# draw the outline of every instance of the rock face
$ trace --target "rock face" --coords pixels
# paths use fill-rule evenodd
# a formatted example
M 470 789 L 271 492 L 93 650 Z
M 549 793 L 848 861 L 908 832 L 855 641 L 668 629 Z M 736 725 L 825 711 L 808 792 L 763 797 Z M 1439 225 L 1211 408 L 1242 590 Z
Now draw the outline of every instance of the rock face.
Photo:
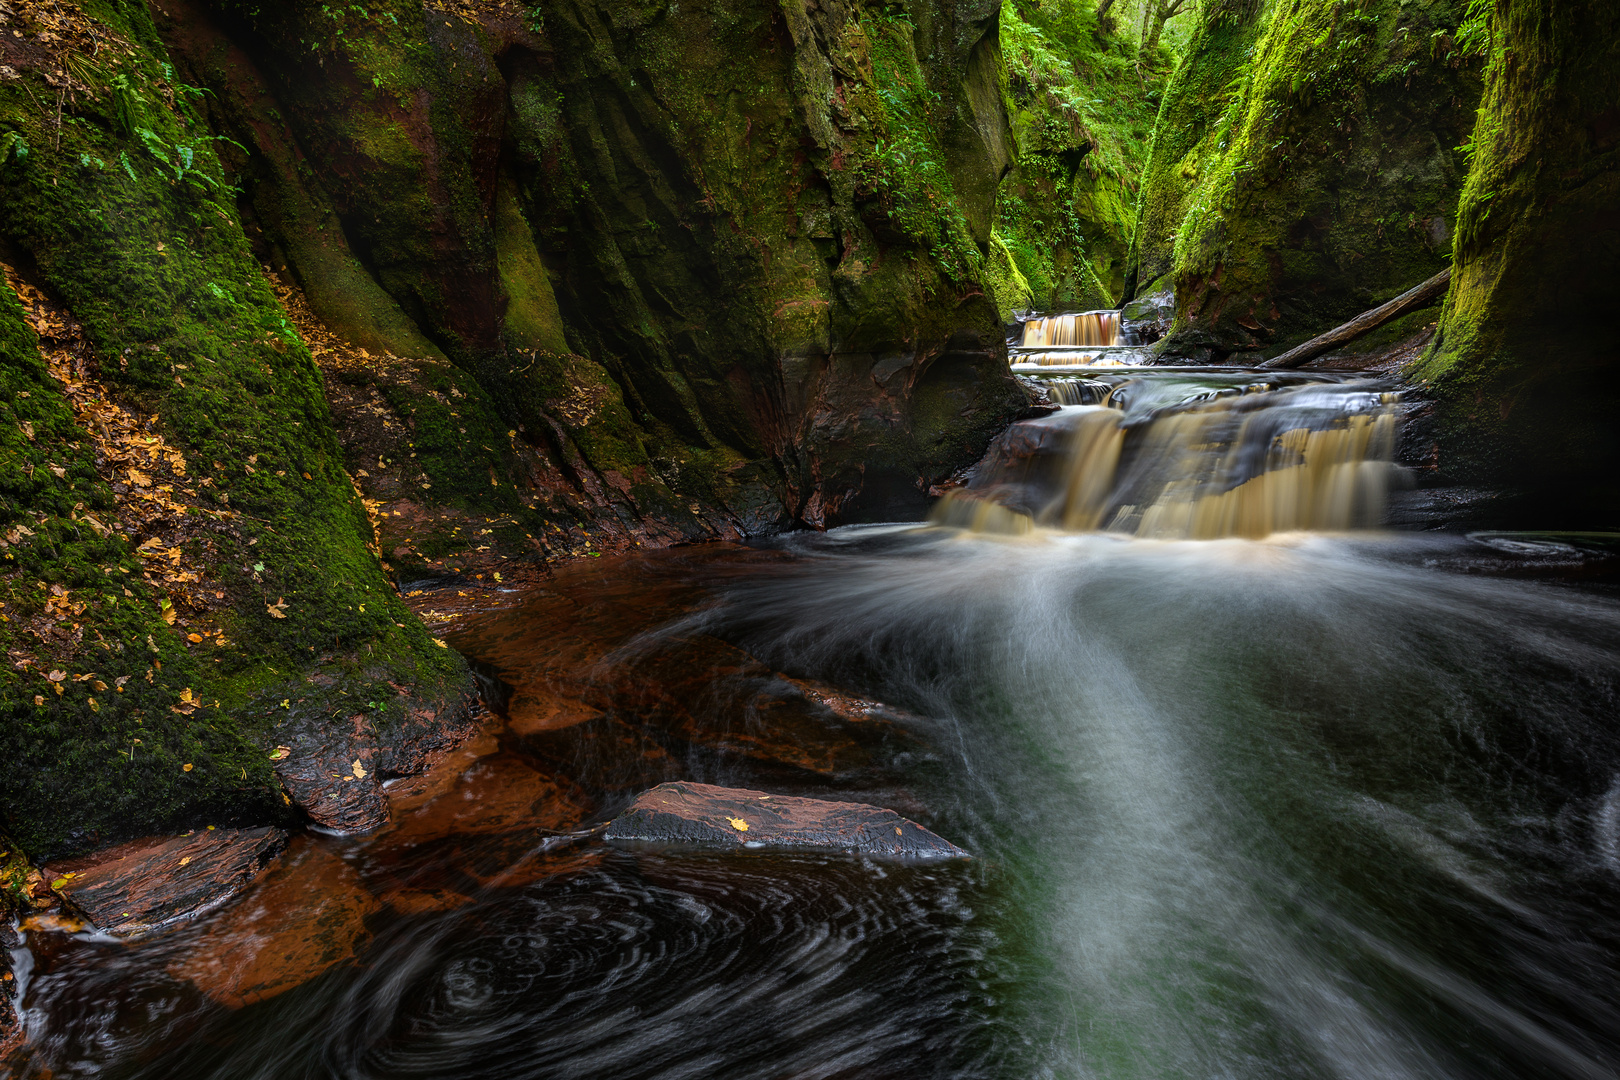
M 1613 45 L 1620 36 L 1620 7 L 1598 0 L 1554 4 L 1516 0 L 1498 4 L 1486 93 L 1471 140 L 1474 158 L 1458 212 L 1454 275 L 1432 349 L 1412 373 L 1427 382 L 1438 404 L 1436 453 L 1439 470 L 1464 482 L 1502 484 L 1529 493 L 1518 513 L 1543 528 L 1551 524 L 1608 527 L 1619 498 L 1620 444 L 1615 376 L 1620 354 L 1612 324 L 1620 303 L 1620 72 Z
M 1167 94 L 1144 180 L 1130 285 L 1132 295 L 1167 275 L 1176 295 L 1176 324 L 1159 351 L 1164 358 L 1252 359 L 1281 352 L 1413 287 L 1443 269 L 1450 251 L 1451 221 L 1466 165 L 1461 153 L 1480 93 L 1480 39 L 1463 32 L 1470 17 L 1464 0 L 1380 0 L 1355 6 L 1302 0 L 1264 5 L 1251 0 L 1221 0 L 1200 7 L 1200 24 Z M 1432 310 L 1408 320 L 1432 321 Z
M 1001 89 L 996 0 L 802 5 L 750 0 L 694 4 L 577 0 L 425 8 L 407 13 L 176 1 L 152 5 L 24 7 L 0 36 L 0 91 L 0 252 L 11 288 L 0 288 L 0 543 L 0 647 L 0 806 L 14 835 L 36 859 L 200 822 L 266 823 L 287 820 L 270 752 L 299 738 L 304 715 L 344 733 L 360 712 L 387 764 L 395 725 L 457 728 L 469 672 L 407 612 L 388 580 L 779 528 L 922 516 L 928 488 L 974 458 L 1026 400 L 1009 372 L 985 278 L 996 187 L 1012 155 Z M 36 105 L 65 87 L 62 122 Z M 112 49 L 118 64 L 61 65 Z
M 1110 19 L 1100 24 L 1090 3 L 1040 4 L 1008 1 L 1001 6 L 1002 42 L 1018 159 L 1002 184 L 995 234 L 1006 267 L 993 282 L 1004 319 L 1015 309 L 1082 310 L 1113 307 L 1122 295 L 1129 243 L 1135 227 L 1138 182 L 1169 65 L 1158 53 L 1139 62 L 1132 40 L 1134 27 L 1120 28 Z
M 148 931 L 211 908 L 243 889 L 286 842 L 286 834 L 277 828 L 202 830 L 188 836 L 142 840 L 106 849 L 87 859 L 53 864 L 45 869 L 59 893 L 98 929 L 115 934 L 133 934 Z
M 642 794 L 603 834 L 606 840 L 729 849 L 752 848 L 850 851 L 878 858 L 917 859 L 967 858 L 969 854 L 892 811 L 868 805 L 772 795 L 764 792 L 681 782 L 662 784 Z
M 739 0 L 703 5 L 544 0 L 527 16 L 496 5 L 389 22 L 317 11 L 256 7 L 243 24 L 177 5 L 160 21 L 171 47 L 218 104 L 210 118 L 254 151 L 238 163 L 265 255 L 300 283 L 312 308 L 339 336 L 392 356 L 447 360 L 472 383 L 455 406 L 461 428 L 511 429 L 565 485 L 517 476 L 504 438 L 467 447 L 500 480 L 530 491 L 511 512 L 536 536 L 581 517 L 595 529 L 669 540 L 920 514 L 927 485 L 972 457 L 1019 401 L 1006 376 L 984 274 L 996 185 L 1012 153 L 998 82 L 997 5 L 989 0 L 801 6 Z M 453 506 L 478 492 L 431 478 L 412 500 Z M 395 496 L 376 476 L 360 478 L 373 497 Z

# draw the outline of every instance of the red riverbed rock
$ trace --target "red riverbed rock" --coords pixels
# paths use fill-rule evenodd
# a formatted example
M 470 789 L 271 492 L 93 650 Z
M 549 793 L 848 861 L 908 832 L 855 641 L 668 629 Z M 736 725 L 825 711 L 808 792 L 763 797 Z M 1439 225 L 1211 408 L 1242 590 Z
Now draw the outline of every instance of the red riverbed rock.
M 246 894 L 211 920 L 203 944 L 169 965 L 170 975 L 191 981 L 214 1000 L 233 1008 L 265 1000 L 313 979 L 335 965 L 351 962 L 370 937 L 365 921 L 380 904 L 365 890 L 355 869 L 323 841 L 306 835 L 298 838 L 273 868 Z
M 21 945 L 21 938 L 6 922 L 0 922 L 0 1063 L 23 1043 L 23 1030 L 14 1003 L 18 993 L 18 982 L 9 965 L 8 951 Z
M 272 826 L 247 829 L 200 830 L 185 836 L 148 838 L 108 848 L 83 859 L 58 863 L 46 868 L 46 876 L 68 903 L 99 930 L 122 935 L 144 932 L 215 907 L 245 887 L 286 842 L 286 833 Z
M 606 840 L 730 849 L 749 848 L 848 851 L 881 858 L 917 859 L 968 858 L 968 853 L 891 810 L 865 804 L 773 795 L 765 792 L 684 782 L 663 783 L 639 796 L 628 810 L 612 821 L 603 835 Z

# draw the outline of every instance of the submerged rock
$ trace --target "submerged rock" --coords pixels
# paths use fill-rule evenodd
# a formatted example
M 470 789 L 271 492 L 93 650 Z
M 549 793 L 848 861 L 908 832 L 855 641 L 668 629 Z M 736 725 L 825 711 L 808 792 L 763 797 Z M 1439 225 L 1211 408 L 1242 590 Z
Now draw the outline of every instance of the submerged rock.
M 640 795 L 627 811 L 611 822 L 603 835 L 606 840 L 721 848 L 784 848 L 855 852 L 880 858 L 969 858 L 968 853 L 893 811 L 866 804 L 772 795 L 764 792 L 684 782 L 664 783 Z
M 47 870 L 56 890 L 96 928 L 116 934 L 140 933 L 216 906 L 245 887 L 286 842 L 286 833 L 275 827 L 209 830 L 172 838 L 149 838 L 106 849 L 89 858 L 52 866 Z
M 175 978 L 190 981 L 209 997 L 233 1009 L 270 998 L 301 985 L 339 964 L 349 963 L 372 937 L 365 921 L 381 907 L 363 885 L 358 870 L 338 852 L 307 836 L 295 839 L 285 854 L 244 896 L 214 917 L 206 928 L 210 948 L 188 950 L 176 956 L 167 971 Z

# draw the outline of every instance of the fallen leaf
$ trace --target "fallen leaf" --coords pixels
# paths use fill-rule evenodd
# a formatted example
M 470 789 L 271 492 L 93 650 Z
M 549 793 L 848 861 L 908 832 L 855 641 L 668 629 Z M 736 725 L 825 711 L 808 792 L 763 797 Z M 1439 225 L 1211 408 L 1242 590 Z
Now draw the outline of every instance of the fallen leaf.
M 128 470 L 129 482 L 135 486 L 144 488 L 151 486 L 151 478 L 139 470 L 131 468 Z
M 67 677 L 66 673 L 56 668 L 47 674 L 45 678 L 54 683 L 62 683 Z
M 193 766 L 190 762 L 183 765 L 183 772 L 189 772 L 193 770 Z
M 191 857 L 187 856 L 180 859 L 179 865 L 183 867 L 189 864 Z M 186 767 L 189 769 L 189 766 Z
M 285 746 L 278 746 L 269 755 L 269 760 L 278 762 L 286 759 L 290 754 L 290 748 Z
M 187 640 L 193 643 L 200 643 L 203 639 L 201 635 L 196 633 L 191 633 L 187 635 Z
M 446 642 L 439 638 L 436 637 L 431 639 L 436 646 L 443 648 L 448 648 Z
M 364 778 L 367 774 L 360 760 L 356 759 L 353 764 L 352 771 L 357 778 Z
M 749 827 L 745 819 L 739 818 L 728 818 L 728 821 L 735 830 L 744 832 L 748 831 Z

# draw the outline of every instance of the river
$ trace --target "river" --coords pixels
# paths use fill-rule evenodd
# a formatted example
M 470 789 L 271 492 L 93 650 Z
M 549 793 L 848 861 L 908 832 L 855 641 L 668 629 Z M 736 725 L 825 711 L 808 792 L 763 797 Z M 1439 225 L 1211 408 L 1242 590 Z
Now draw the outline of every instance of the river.
M 398 799 L 394 824 L 369 837 L 301 836 L 250 894 L 195 922 L 139 942 L 32 933 L 25 1002 L 31 1046 L 16 1076 L 121 1078 L 732 1077 L 1280 1078 L 1605 1077 L 1620 1074 L 1620 547 L 1601 535 L 1400 532 L 1371 527 L 1399 480 L 1388 392 L 1374 382 L 1301 379 L 1252 391 L 1257 375 L 1179 373 L 1134 378 L 1121 403 L 1075 405 L 1008 437 L 935 524 L 871 526 L 586 562 L 450 638 L 504 689 L 506 719 L 458 760 L 449 778 Z M 682 854 L 569 841 L 568 829 L 609 816 L 645 786 L 675 777 L 892 806 L 974 854 L 968 863 L 902 865 L 830 855 Z M 1266 507 L 1314 499 L 1327 517 L 1150 510 L 1211 504 L 1258 480 Z M 1075 488 L 1071 466 L 1099 423 L 1118 435 L 1106 482 Z M 1166 450 L 1157 425 L 1198 433 Z M 1295 469 L 1284 498 L 1267 475 Z M 962 511 L 993 496 L 995 515 Z

